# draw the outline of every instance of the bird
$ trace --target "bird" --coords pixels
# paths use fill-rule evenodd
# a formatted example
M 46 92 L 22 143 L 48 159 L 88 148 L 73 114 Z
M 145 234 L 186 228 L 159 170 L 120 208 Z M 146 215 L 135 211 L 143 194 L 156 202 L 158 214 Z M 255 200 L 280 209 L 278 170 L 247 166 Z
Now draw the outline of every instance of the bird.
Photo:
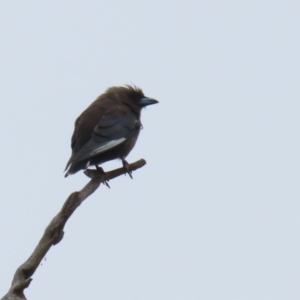
M 87 169 L 90 166 L 95 166 L 97 170 L 104 170 L 98 166 L 110 160 L 121 159 L 123 166 L 132 179 L 131 173 L 129 170 L 127 161 L 125 159 L 130 152 L 134 147 L 142 127 L 141 118 L 141 111 L 144 107 L 158 103 L 157 100 L 145 96 L 141 88 L 134 85 L 126 85 L 122 86 L 114 86 L 109 88 L 102 94 L 83 111 L 75 121 L 74 131 L 71 140 L 71 145 L 72 153 L 64 171 L 66 177 L 79 171 Z

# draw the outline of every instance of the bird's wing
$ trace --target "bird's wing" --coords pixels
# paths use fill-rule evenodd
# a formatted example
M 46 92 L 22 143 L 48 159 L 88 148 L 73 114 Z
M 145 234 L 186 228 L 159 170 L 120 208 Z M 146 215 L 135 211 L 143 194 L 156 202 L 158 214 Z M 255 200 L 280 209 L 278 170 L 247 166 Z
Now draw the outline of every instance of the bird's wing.
M 137 134 L 141 126 L 140 122 L 135 115 L 129 114 L 125 115 L 117 116 L 112 116 L 104 115 L 94 129 L 92 137 L 75 155 L 74 160 L 84 160 L 109 150 L 117 146 L 126 140 Z

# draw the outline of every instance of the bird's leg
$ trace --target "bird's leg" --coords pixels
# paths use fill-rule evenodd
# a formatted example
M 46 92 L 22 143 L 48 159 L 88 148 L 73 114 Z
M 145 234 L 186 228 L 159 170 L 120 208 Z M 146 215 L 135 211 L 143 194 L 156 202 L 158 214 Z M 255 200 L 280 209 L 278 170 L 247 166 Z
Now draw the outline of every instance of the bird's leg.
M 127 172 L 128 174 L 129 175 L 131 179 L 133 179 L 132 172 L 130 171 L 128 162 L 124 159 L 126 158 L 122 158 L 123 167 L 124 167 L 126 171 L 125 176 Z
M 102 174 L 106 174 L 105 173 L 102 167 L 100 167 L 96 164 L 95 166 L 98 173 L 102 175 Z M 108 187 L 109 189 L 110 187 L 108 183 L 108 180 L 104 180 L 102 183 Z

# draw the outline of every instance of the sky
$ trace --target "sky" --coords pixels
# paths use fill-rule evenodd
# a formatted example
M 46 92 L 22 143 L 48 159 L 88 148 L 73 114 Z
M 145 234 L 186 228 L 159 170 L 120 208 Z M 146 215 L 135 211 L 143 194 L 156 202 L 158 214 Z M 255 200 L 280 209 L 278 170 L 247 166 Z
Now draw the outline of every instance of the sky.
M 1 198 L 0 221 L 0 298 L 7 292 L 16 269 L 32 252 L 49 222 L 59 210 L 70 193 L 81 189 L 89 180 L 82 172 L 63 178 L 63 170 L 71 153 L 70 142 L 76 117 L 95 99 L 110 86 L 134 84 L 142 88 L 146 95 L 159 100 L 159 104 L 146 108 L 142 113 L 143 130 L 135 147 L 127 158 L 130 163 L 144 157 L 148 164 L 133 174 L 133 181 L 126 175 L 110 181 L 111 190 L 102 186 L 82 204 L 67 223 L 63 240 L 51 249 L 34 275 L 30 286 L 25 292 L 28 299 L 178 300 L 291 300 L 300 298 L 300 194 L 299 125 L 300 31 L 299 2 L 286 1 L 38 1 L 0 1 L 0 108 L 0 162 Z M 122 166 L 120 160 L 103 164 L 104 171 Z

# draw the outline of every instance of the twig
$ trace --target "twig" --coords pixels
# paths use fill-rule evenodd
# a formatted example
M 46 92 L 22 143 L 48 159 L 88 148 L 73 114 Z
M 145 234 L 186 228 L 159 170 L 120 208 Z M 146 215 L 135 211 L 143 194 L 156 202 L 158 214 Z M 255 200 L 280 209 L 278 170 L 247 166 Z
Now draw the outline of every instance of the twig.
M 86 170 L 85 173 L 88 177 L 92 178 L 82 190 L 78 192 L 74 192 L 68 197 L 60 211 L 52 220 L 47 227 L 41 239 L 31 255 L 16 271 L 13 279 L 11 287 L 6 295 L 0 300 L 25 300 L 24 289 L 27 288 L 32 280 L 31 276 L 32 276 L 51 247 L 51 246 L 55 245 L 61 241 L 64 235 L 64 227 L 67 221 L 80 204 L 88 197 L 97 190 L 101 183 L 106 182 L 119 176 L 127 173 L 128 169 L 123 168 L 119 168 L 106 173 L 95 170 Z M 129 170 L 130 171 L 134 171 L 142 167 L 146 164 L 146 160 L 142 159 L 140 160 L 128 165 Z

